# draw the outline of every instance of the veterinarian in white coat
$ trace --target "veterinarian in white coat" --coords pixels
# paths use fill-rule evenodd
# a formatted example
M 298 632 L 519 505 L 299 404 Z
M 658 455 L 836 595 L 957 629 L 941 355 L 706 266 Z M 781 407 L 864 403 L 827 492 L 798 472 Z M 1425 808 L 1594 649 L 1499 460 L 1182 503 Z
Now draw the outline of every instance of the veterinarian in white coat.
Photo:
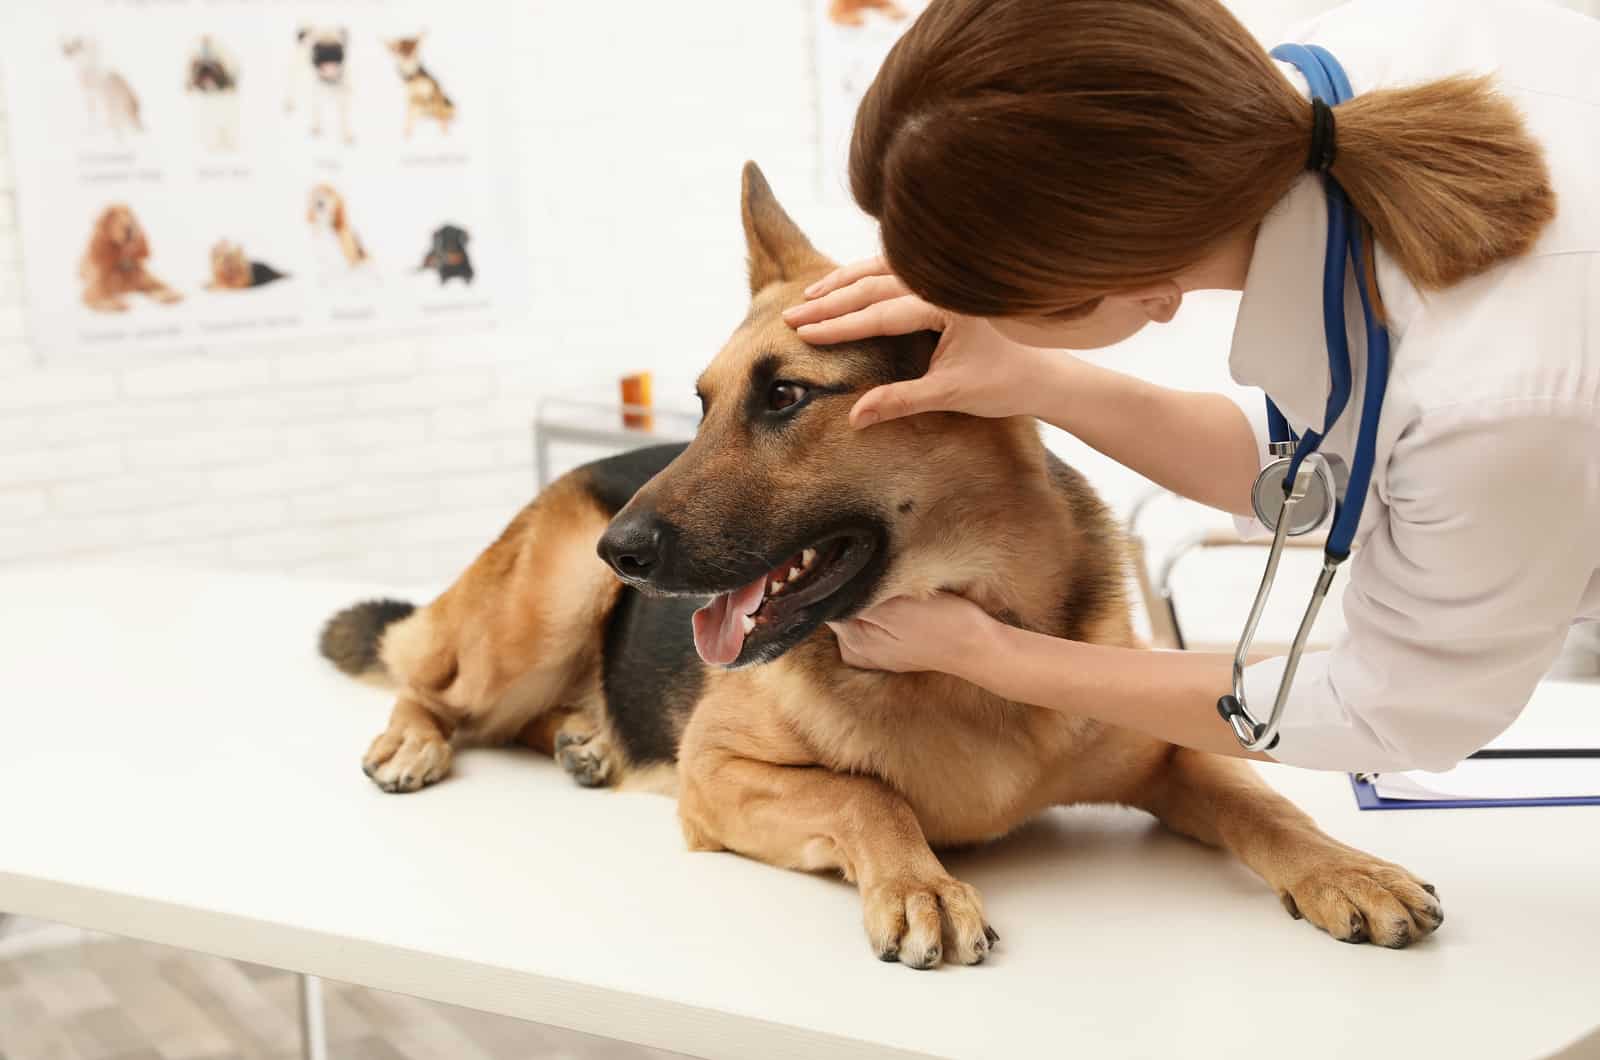
M 1600 21 L 1542 4 L 1475 0 L 1360 0 L 1324 15 L 1294 39 L 1326 48 L 1347 71 L 1356 99 L 1332 108 L 1332 173 L 1370 226 L 1393 357 L 1371 479 L 1343 599 L 1348 633 L 1329 651 L 1304 655 L 1270 759 L 1307 767 L 1346 770 L 1444 769 L 1484 745 L 1518 716 L 1576 620 L 1600 619 Z M 1303 171 L 1314 124 L 1300 73 L 1248 50 L 1211 0 L 1182 0 L 1183 26 L 1170 20 L 1172 4 L 1127 0 L 1116 7 L 1151 17 L 1051 34 L 1038 19 L 1105 18 L 1108 6 L 1087 0 L 1004 2 L 962 20 L 955 3 L 935 3 L 940 22 L 914 28 L 862 106 L 851 163 L 856 198 L 881 222 L 886 258 L 846 266 L 813 287 L 788 320 L 817 344 L 936 326 L 946 333 L 928 375 L 866 394 L 852 413 L 855 427 L 937 408 L 986 415 L 1037 414 L 1172 490 L 1243 516 L 1267 438 L 1262 405 L 1164 389 L 1085 363 L 1060 350 L 1097 348 L 1174 317 L 1187 290 L 1224 287 L 1243 291 L 1228 362 L 1235 379 L 1270 393 L 1297 433 L 1322 428 L 1331 377 L 1321 309 L 1328 210 L 1321 176 Z M 946 669 L 1017 700 L 1086 714 L 1206 751 L 1242 753 L 1215 706 L 1231 682 L 1228 656 L 1127 650 L 1071 643 L 1005 627 L 957 596 L 887 602 L 836 629 L 847 662 L 892 670 Z M 1356 398 L 1322 446 L 1350 462 L 1368 358 L 1356 288 L 1346 288 Z M 1249 702 L 1262 717 L 1277 691 L 1284 660 L 1271 658 L 1244 671 Z M 1232 215 L 1237 229 L 1203 239 L 1163 183 L 1180 182 L 1193 212 Z M 993 70 L 957 72 L 945 59 L 980 37 Z M 1493 74 L 1493 96 L 1463 86 L 1390 92 L 1463 74 Z M 1033 134 L 1037 152 L 1008 166 L 1008 133 Z M 1120 31 L 1143 39 L 1143 54 L 1106 59 Z M 1273 73 L 1303 98 L 1285 101 Z M 1099 186 L 1102 203 L 1079 203 Z

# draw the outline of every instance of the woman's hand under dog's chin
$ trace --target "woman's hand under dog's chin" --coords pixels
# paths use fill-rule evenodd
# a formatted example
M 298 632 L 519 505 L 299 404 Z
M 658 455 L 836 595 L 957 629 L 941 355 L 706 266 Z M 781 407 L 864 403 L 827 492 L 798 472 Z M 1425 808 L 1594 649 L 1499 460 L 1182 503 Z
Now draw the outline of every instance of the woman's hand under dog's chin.
M 979 684 L 986 662 L 998 646 L 998 632 L 1005 627 L 970 600 L 946 592 L 927 598 L 896 597 L 877 604 L 850 620 L 828 623 L 838 639 L 842 661 L 857 668 L 902 673 L 929 671 L 945 672 Z

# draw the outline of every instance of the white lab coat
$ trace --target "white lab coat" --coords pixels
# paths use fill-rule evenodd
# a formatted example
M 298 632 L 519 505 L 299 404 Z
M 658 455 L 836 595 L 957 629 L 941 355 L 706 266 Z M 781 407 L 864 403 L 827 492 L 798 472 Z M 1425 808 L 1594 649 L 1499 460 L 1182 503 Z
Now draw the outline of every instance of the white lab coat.
M 1319 17 L 1292 40 L 1323 45 L 1343 64 L 1357 93 L 1465 72 L 1493 72 L 1546 148 L 1560 214 L 1531 254 L 1443 292 L 1419 293 L 1380 248 L 1376 273 L 1389 317 L 1393 358 L 1372 480 L 1353 555 L 1342 571 L 1347 632 L 1330 650 L 1304 656 L 1271 758 L 1305 767 L 1358 770 L 1448 767 L 1495 737 L 1521 712 L 1575 620 L 1600 618 L 1600 21 L 1540 3 L 1493 0 L 1359 0 Z M 1235 380 L 1270 392 L 1296 431 L 1321 427 L 1329 382 L 1321 305 L 1326 209 L 1320 179 L 1307 174 L 1260 227 L 1229 357 Z M 1355 375 L 1352 401 L 1322 447 L 1351 461 L 1365 376 L 1363 319 L 1353 282 L 1347 285 L 1347 313 Z M 1281 658 L 1247 668 L 1244 684 L 1252 711 L 1264 719 L 1283 671 Z M 1254 401 L 1245 407 L 1265 453 L 1265 411 Z M 1306 83 L 1291 66 L 1283 68 L 1304 92 Z

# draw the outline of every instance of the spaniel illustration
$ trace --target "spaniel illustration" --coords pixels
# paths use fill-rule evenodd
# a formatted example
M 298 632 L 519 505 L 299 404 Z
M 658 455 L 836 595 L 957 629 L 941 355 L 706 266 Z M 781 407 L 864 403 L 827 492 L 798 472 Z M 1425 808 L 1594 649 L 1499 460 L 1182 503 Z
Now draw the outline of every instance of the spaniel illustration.
M 349 35 L 345 27 L 303 26 L 296 32 L 296 62 L 291 73 L 291 94 L 285 104 L 286 111 L 293 111 L 296 105 L 295 88 L 304 97 L 311 116 L 311 136 L 320 136 L 322 129 L 322 113 L 325 106 L 330 106 L 337 112 L 343 142 L 348 145 L 354 141 L 350 125 L 350 88 L 346 58 Z
M 405 87 L 407 102 L 404 135 L 409 138 L 415 121 L 419 118 L 438 121 L 442 132 L 447 132 L 455 114 L 455 105 L 444 92 L 439 83 L 422 65 L 419 52 L 422 34 L 412 37 L 392 40 L 385 42 L 396 59 L 398 71 Z
M 903 19 L 906 15 L 906 11 L 892 0 L 829 0 L 829 19 L 840 26 L 857 27 L 863 25 L 865 20 L 865 12 L 876 10 L 887 18 L 896 21 Z
M 199 141 L 212 150 L 222 152 L 235 150 L 238 142 L 239 110 L 238 69 L 236 64 L 210 36 L 202 36 L 189 62 L 184 88 L 192 98 Z
M 323 183 L 313 187 L 308 201 L 307 220 L 312 228 L 325 265 L 342 263 L 347 269 L 355 269 L 368 262 L 368 255 L 349 222 L 345 200 L 333 186 Z
M 150 255 L 149 243 L 143 228 L 127 204 L 113 204 L 104 209 L 97 220 L 80 266 L 80 276 L 84 284 L 83 301 L 90 309 L 101 312 L 119 312 L 129 310 L 128 294 L 137 293 L 144 294 L 163 304 L 179 302 L 182 296 L 150 273 L 144 264 Z
M 469 285 L 473 282 L 475 273 L 466 249 L 470 237 L 467 231 L 457 226 L 446 224 L 433 232 L 429 249 L 417 271 L 436 270 L 442 287 L 451 278 L 459 278 Z
M 212 281 L 205 286 L 207 290 L 218 291 L 241 290 L 263 286 L 285 278 L 287 275 L 262 262 L 249 260 L 240 245 L 223 239 L 213 246 L 210 254 Z
M 98 43 L 91 37 L 73 37 L 62 42 L 62 53 L 76 66 L 79 82 L 84 94 L 91 128 L 97 128 L 103 123 L 120 141 L 130 132 L 143 131 L 139 101 L 128 81 L 118 72 L 106 68 L 101 62 Z

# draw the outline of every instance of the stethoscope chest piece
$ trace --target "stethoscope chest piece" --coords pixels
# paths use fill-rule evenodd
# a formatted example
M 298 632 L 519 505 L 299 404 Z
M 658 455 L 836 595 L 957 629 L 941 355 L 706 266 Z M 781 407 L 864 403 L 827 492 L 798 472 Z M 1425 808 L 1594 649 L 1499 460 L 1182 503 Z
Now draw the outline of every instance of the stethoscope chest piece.
M 1291 508 L 1286 536 L 1297 537 L 1314 531 L 1329 519 L 1339 498 L 1343 497 L 1348 481 L 1348 466 L 1336 455 L 1317 452 L 1305 457 L 1306 470 L 1311 473 L 1303 494 Z M 1276 531 L 1290 491 L 1286 481 L 1293 465 L 1293 443 L 1274 443 L 1271 448 L 1276 458 L 1263 468 L 1253 484 L 1251 499 L 1256 518 L 1270 531 Z

